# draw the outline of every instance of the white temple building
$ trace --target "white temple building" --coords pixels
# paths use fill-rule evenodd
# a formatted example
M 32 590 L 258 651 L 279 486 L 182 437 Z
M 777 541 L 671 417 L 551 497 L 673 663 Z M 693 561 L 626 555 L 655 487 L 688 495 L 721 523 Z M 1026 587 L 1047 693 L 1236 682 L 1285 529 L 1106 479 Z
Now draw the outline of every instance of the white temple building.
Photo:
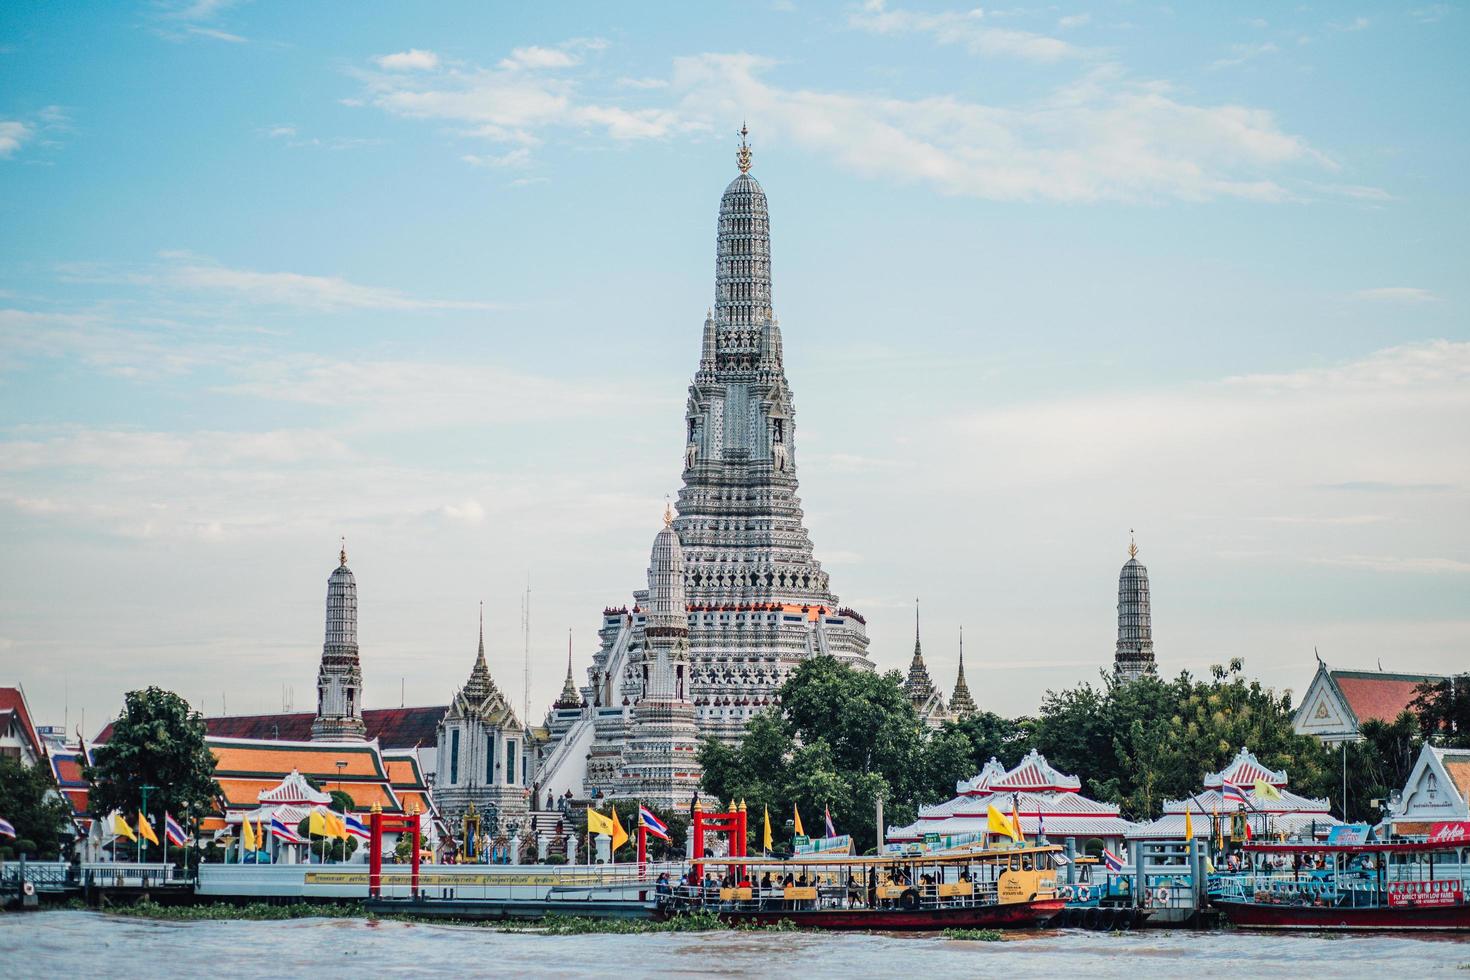
M 1118 805 L 1095 801 L 1081 794 L 1079 777 L 1057 772 L 1042 755 L 1033 749 L 1015 768 L 1007 770 L 993 757 L 976 777 L 956 784 L 957 797 L 943 803 L 919 808 L 918 820 L 904 827 L 888 827 L 885 838 L 889 846 L 917 845 L 936 834 L 942 847 L 946 837 L 959 844 L 986 832 L 989 806 L 993 806 L 1007 816 L 1019 814 L 1023 838 L 1034 843 L 1043 835 L 1054 844 L 1069 836 L 1077 839 L 1079 851 L 1095 840 L 1115 850 L 1135 825 L 1121 817 Z
M 1389 818 L 1393 833 L 1403 836 L 1429 836 L 1437 824 L 1470 821 L 1470 749 L 1445 748 L 1425 743 L 1403 789 L 1392 802 Z
M 1126 835 L 1133 840 L 1183 839 L 1185 829 L 1185 812 L 1189 812 L 1194 838 L 1209 839 L 1212 833 L 1212 816 L 1227 818 L 1242 810 L 1239 804 L 1226 804 L 1222 791 L 1223 783 L 1228 782 L 1243 789 L 1248 801 L 1243 811 L 1248 815 L 1253 834 L 1259 835 L 1268 829 L 1274 835 L 1326 837 L 1332 827 L 1341 822 L 1331 815 L 1329 800 L 1303 797 L 1290 791 L 1288 772 L 1267 769 L 1247 748 L 1243 747 L 1224 769 L 1204 776 L 1202 790 L 1189 799 L 1165 801 L 1161 818 L 1135 827 Z M 1257 782 L 1267 789 L 1257 788 Z

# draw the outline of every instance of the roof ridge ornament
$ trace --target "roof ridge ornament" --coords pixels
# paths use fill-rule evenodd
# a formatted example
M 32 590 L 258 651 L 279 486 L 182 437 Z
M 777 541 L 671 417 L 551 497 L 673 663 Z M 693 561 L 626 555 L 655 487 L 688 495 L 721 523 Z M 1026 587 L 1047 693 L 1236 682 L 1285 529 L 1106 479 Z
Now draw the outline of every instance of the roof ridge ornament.
M 1134 530 L 1130 528 L 1130 545 L 1128 551 L 1130 558 L 1136 558 L 1138 552 L 1138 548 L 1136 544 L 1135 534 Z
M 341 549 L 339 553 L 339 557 L 340 567 L 345 567 L 347 562 L 347 557 L 345 551 L 345 535 L 340 537 Z
M 741 143 L 737 153 L 737 164 L 741 174 L 746 174 L 750 171 L 752 164 L 752 153 L 746 139 L 749 131 L 746 122 L 742 121 L 742 128 L 739 132 Z

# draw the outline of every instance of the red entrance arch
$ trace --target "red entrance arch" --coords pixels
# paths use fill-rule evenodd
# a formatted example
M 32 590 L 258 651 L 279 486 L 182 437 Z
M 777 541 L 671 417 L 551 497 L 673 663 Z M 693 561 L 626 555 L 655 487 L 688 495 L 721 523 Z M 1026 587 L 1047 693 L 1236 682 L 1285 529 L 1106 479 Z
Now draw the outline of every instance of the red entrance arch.
M 419 881 L 421 838 L 420 820 L 416 804 L 410 804 L 410 812 L 398 815 L 388 815 L 382 813 L 380 804 L 374 803 L 369 815 L 370 848 L 369 853 L 369 897 L 376 898 L 381 896 L 383 845 L 384 832 L 412 833 L 411 882 L 411 897 L 417 898 L 419 893 Z
M 744 800 L 737 806 L 733 804 L 728 811 L 706 813 L 696 800 L 691 829 L 693 844 L 694 872 L 696 880 L 702 880 L 704 875 L 703 864 L 698 860 L 705 856 L 705 834 L 710 833 L 722 833 L 728 835 L 728 857 L 747 857 L 747 816 Z M 735 869 L 737 878 L 743 877 L 745 870 L 743 865 Z

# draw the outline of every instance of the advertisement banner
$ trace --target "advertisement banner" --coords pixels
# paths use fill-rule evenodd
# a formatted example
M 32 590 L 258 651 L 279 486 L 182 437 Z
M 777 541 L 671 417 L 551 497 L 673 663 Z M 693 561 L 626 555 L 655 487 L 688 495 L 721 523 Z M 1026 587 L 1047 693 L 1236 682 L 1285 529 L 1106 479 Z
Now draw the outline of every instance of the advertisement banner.
M 1370 830 L 1369 824 L 1364 823 L 1360 824 L 1347 824 L 1331 827 L 1327 843 L 1331 845 L 1352 846 L 1366 843 Z
M 1428 840 L 1436 844 L 1460 844 L 1470 842 L 1470 821 L 1452 821 L 1432 824 Z

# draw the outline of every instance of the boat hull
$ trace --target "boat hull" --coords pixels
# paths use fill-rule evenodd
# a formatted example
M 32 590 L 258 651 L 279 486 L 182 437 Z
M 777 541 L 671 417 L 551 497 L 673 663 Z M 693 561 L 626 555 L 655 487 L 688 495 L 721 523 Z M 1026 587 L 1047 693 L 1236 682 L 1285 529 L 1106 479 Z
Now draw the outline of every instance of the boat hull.
M 716 911 L 720 919 L 730 924 L 772 925 L 787 922 L 802 928 L 829 930 L 916 931 L 937 931 L 947 929 L 1025 929 L 1042 927 L 1066 907 L 1062 899 L 982 906 L 908 910 L 900 909 L 773 909 Z
M 1418 931 L 1470 931 L 1470 905 L 1355 908 L 1273 905 L 1215 899 L 1214 904 L 1236 926 L 1240 928 L 1329 931 L 1335 930 Z

